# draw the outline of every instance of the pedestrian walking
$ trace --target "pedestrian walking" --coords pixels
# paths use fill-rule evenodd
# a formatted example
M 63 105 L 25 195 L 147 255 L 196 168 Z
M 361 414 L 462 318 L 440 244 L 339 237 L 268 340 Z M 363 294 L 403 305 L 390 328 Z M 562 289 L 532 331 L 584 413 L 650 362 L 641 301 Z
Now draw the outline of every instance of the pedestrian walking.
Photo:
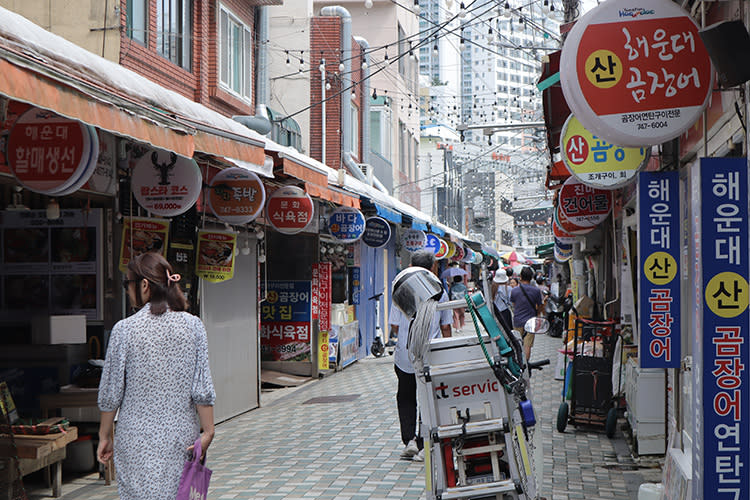
M 493 294 L 493 305 L 496 317 L 506 331 L 510 333 L 513 328 L 513 323 L 511 311 L 510 288 L 508 285 L 509 279 L 505 272 L 496 272 L 492 282 Z
M 98 403 L 101 413 L 97 459 L 104 464 L 114 456 L 120 499 L 125 500 L 162 500 L 176 497 L 180 479 L 185 462 L 192 454 L 193 445 L 200 435 L 203 454 L 210 445 L 214 435 L 213 409 L 215 393 L 209 368 L 206 331 L 200 319 L 186 312 L 188 304 L 178 284 L 180 277 L 160 254 L 144 253 L 129 261 L 127 275 L 123 283 L 130 305 L 138 310 L 135 314 L 116 323 L 111 333 L 99 389 Z M 119 411 L 113 444 L 111 437 L 115 414 Z
M 463 276 L 453 276 L 453 282 L 449 290 L 450 300 L 465 300 L 465 295 L 468 290 L 467 286 L 463 283 Z M 454 329 L 459 330 L 465 325 L 465 308 L 455 308 L 453 311 L 453 325 Z
M 418 420 L 416 375 L 407 348 L 411 318 L 407 318 L 393 303 L 390 309 L 389 322 L 391 330 L 391 336 L 396 336 L 397 340 L 394 355 L 394 369 L 398 379 L 398 385 L 396 397 L 401 436 L 404 447 L 401 453 L 401 458 L 417 461 L 423 461 L 423 438 L 418 434 L 417 424 Z M 431 325 L 430 338 L 436 338 L 440 336 L 451 337 L 452 314 L 450 310 L 436 311 Z M 437 263 L 431 251 L 419 251 L 412 254 L 411 265 L 427 269 L 437 275 Z M 444 290 L 439 302 L 444 302 L 449 299 Z
M 540 314 L 543 308 L 544 302 L 540 290 L 536 286 L 531 284 L 534 274 L 530 267 L 526 266 L 522 268 L 520 275 L 520 284 L 511 291 L 510 298 L 513 305 L 513 326 L 523 339 L 525 360 L 529 362 L 534 339 L 534 335 L 528 334 L 524 331 L 524 325 L 527 320 Z

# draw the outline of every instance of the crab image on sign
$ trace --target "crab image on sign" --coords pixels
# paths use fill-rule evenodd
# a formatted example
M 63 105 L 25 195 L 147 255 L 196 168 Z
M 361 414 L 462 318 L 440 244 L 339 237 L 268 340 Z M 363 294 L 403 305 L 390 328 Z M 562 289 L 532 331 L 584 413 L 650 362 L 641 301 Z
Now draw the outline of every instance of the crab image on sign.
M 637 147 L 660 144 L 676 138 L 689 129 L 700 117 L 711 95 L 714 76 L 709 55 L 700 37 L 696 23 L 678 4 L 668 0 L 608 0 L 586 14 L 576 22 L 563 46 L 560 63 L 561 86 L 568 106 L 585 128 L 610 143 L 622 146 Z

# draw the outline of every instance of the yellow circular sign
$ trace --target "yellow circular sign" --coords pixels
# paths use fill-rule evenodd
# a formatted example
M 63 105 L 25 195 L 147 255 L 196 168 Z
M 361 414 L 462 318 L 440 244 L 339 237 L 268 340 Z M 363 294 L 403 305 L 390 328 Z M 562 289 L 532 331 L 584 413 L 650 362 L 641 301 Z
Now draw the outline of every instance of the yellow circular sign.
M 675 277 L 677 273 L 677 263 L 673 256 L 665 252 L 655 252 L 647 257 L 643 265 L 643 271 L 646 278 L 652 283 L 656 285 L 665 285 L 671 282 Z
M 447 241 L 448 249 L 448 251 L 444 258 L 449 258 L 453 257 L 456 253 L 456 246 L 453 242 L 449 241 Z
M 587 78 L 594 86 L 603 89 L 608 89 L 617 85 L 621 80 L 623 73 L 623 67 L 620 59 L 614 52 L 607 50 L 601 49 L 595 51 L 588 56 L 585 65 Z
M 736 273 L 730 272 L 724 272 L 716 275 L 709 281 L 705 289 L 705 301 L 711 311 L 718 316 L 725 318 L 733 318 L 741 314 L 747 309 L 750 302 L 750 295 L 748 283 L 745 278 Z

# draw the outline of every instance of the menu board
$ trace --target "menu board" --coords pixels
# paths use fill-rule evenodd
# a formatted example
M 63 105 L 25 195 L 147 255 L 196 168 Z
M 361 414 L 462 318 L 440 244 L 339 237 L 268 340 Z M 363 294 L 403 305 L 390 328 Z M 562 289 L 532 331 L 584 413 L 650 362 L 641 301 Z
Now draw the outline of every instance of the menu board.
M 0 319 L 17 319 L 22 311 L 56 314 L 84 314 L 88 320 L 101 320 L 101 285 L 99 277 L 101 238 L 101 210 L 61 210 L 60 219 L 47 219 L 45 210 L 11 211 L 0 212 L 0 315 Z

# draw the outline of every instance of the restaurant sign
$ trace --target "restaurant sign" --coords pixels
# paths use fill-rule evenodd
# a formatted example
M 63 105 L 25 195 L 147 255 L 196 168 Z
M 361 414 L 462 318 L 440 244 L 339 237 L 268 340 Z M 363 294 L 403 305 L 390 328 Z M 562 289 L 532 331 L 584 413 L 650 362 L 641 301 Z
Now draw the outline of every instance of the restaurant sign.
M 267 214 L 267 218 L 271 226 L 278 231 L 284 234 L 296 234 L 302 231 L 313 222 L 314 209 L 314 205 L 312 200 L 308 194 L 301 188 L 294 186 L 285 186 L 274 191 L 268 199 L 266 210 Z
M 358 209 L 350 207 L 339 207 L 329 215 L 328 225 L 331 236 L 340 242 L 345 243 L 352 243 L 357 241 L 361 238 L 365 231 L 365 219 L 362 213 Z
M 646 147 L 636 148 L 629 148 L 614 145 L 588 131 L 574 115 L 570 115 L 564 124 L 560 137 L 560 149 L 564 163 L 573 176 L 588 186 L 604 189 L 613 189 L 621 187 L 635 180 L 635 176 L 647 163 L 650 156 L 650 148 Z
M 439 248 L 435 256 L 438 260 L 445 258 L 448 255 L 449 247 L 445 240 L 438 238 L 439 242 Z
M 711 95 L 714 77 L 708 53 L 700 37 L 696 23 L 678 4 L 669 0 L 620 0 L 604 2 L 580 18 L 569 33 L 562 50 L 560 65 L 561 86 L 568 106 L 584 127 L 610 143 L 622 146 L 637 147 L 661 144 L 680 136 L 698 120 Z
M 600 189 L 585 185 L 575 177 L 571 177 L 564 183 L 559 195 L 559 207 L 561 216 L 575 226 L 582 228 L 593 228 L 606 219 L 612 209 L 612 195 L 611 191 Z
M 164 217 L 171 217 L 179 215 L 185 212 L 195 204 L 201 192 L 202 180 L 201 172 L 195 160 L 183 157 L 171 152 L 160 150 L 153 150 L 150 154 L 146 154 L 137 162 L 132 173 L 132 188 L 133 194 L 140 206 L 152 214 Z
M 426 242 L 425 249 L 430 251 L 437 255 L 441 248 L 440 243 L 440 239 L 436 236 L 432 234 L 426 234 Z
M 702 438 L 694 449 L 694 498 L 710 498 L 718 500 L 730 500 L 750 498 L 750 477 L 745 469 L 750 460 L 750 431 L 747 426 L 750 410 L 750 382 L 747 371 L 750 361 L 750 344 L 748 340 L 750 286 L 746 278 L 750 275 L 748 240 L 748 170 L 745 158 L 702 158 L 700 162 L 701 220 L 700 234 L 696 235 L 704 252 L 702 268 L 703 301 L 702 346 L 700 367 L 702 378 Z
M 639 177 L 638 199 L 640 219 L 638 232 L 640 267 L 640 294 L 639 303 L 643 305 L 640 317 L 639 365 L 643 368 L 679 368 L 681 360 L 680 325 L 680 254 L 681 250 L 679 224 L 679 176 L 677 171 L 667 172 L 642 172 Z
M 366 220 L 365 227 L 365 231 L 362 237 L 362 241 L 367 245 L 374 248 L 380 248 L 386 245 L 390 239 L 391 235 L 391 230 L 390 226 L 386 220 L 380 217 L 371 217 Z
M 261 303 L 261 360 L 266 361 L 309 361 L 311 354 L 311 281 L 272 281 L 268 280 L 265 292 L 266 299 Z
M 405 249 L 410 252 L 415 252 L 424 249 L 426 245 L 426 235 L 424 231 L 412 228 L 405 231 L 402 236 L 402 243 Z
M 207 281 L 215 283 L 231 279 L 234 275 L 235 249 L 237 245 L 237 233 L 233 232 L 219 231 L 199 231 L 198 236 L 196 267 L 196 275 Z
M 208 204 L 210 209 L 219 220 L 232 224 L 244 224 L 255 220 L 264 207 L 266 194 L 263 183 L 255 173 L 239 167 L 233 167 L 222 170 L 212 178 L 209 187 Z

